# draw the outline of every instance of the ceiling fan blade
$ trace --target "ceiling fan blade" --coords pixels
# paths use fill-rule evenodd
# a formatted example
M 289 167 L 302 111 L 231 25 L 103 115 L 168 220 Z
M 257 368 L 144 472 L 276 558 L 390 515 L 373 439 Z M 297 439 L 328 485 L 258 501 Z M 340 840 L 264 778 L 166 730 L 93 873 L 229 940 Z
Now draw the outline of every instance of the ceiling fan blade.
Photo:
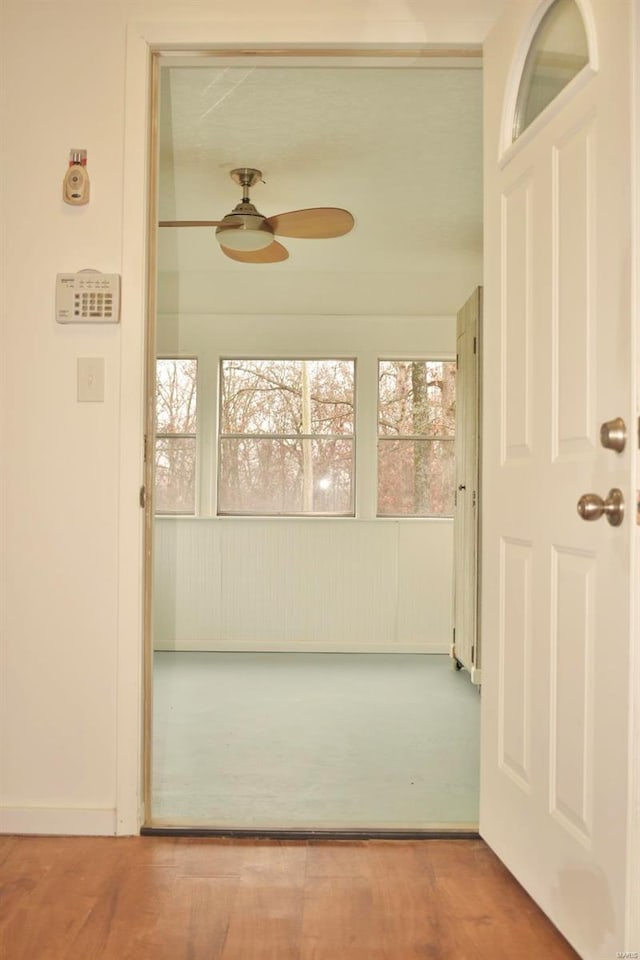
M 239 227 L 241 224 L 234 224 L 224 223 L 224 221 L 202 220 L 167 220 L 165 221 L 159 221 L 159 227 L 217 227 L 223 225 L 227 228 L 232 228 Z
M 268 246 L 259 250 L 251 251 L 237 251 L 221 245 L 222 252 L 228 257 L 233 260 L 246 263 L 267 263 L 278 262 L 286 260 L 289 256 L 288 252 L 285 247 L 275 241 Z
M 354 219 L 351 213 L 341 208 L 319 207 L 293 211 L 267 218 L 267 222 L 277 235 L 294 238 L 332 238 L 341 236 L 349 232 L 354 227 Z

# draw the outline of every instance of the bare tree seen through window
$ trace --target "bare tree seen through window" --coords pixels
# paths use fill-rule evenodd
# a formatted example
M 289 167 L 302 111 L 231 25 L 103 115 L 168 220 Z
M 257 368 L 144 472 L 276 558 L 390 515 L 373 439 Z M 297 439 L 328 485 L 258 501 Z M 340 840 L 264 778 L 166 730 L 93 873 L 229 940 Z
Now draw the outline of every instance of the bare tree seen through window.
M 218 511 L 223 514 L 308 515 L 352 515 L 354 511 L 353 475 L 354 457 L 355 362 L 349 359 L 231 359 L 221 361 Z
M 379 362 L 378 418 L 378 516 L 452 516 L 454 503 L 455 459 L 454 447 L 455 433 L 455 398 L 456 362 L 433 360 L 384 360 Z
M 195 514 L 196 466 L 196 412 L 197 390 L 197 360 L 193 358 L 163 358 L 156 361 L 156 423 L 155 446 L 155 509 L 157 513 L 182 514 Z

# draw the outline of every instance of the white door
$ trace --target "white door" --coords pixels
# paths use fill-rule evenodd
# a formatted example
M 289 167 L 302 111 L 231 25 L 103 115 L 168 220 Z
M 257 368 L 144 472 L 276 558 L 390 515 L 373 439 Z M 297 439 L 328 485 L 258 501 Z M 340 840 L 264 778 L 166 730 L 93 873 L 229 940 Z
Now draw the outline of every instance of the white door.
M 634 446 L 631 269 L 631 158 L 630 105 L 631 1 L 621 0 L 579 0 L 589 42 L 590 62 L 510 147 L 516 91 L 524 55 L 549 1 L 523 0 L 508 5 L 485 47 L 486 144 L 485 149 L 486 204 L 484 338 L 482 624 L 483 644 L 481 834 L 585 960 L 600 960 L 640 946 L 625 943 L 625 919 L 632 909 L 627 890 L 629 660 L 631 635 Z M 627 510 L 621 526 L 611 526 L 605 517 L 587 523 L 577 515 L 576 502 L 587 491 L 604 497 L 612 487 L 622 490 Z M 625 419 L 629 438 L 622 454 L 601 446 L 600 424 L 617 416 Z M 542 56 L 539 65 L 553 68 L 553 56 Z
M 477 627 L 478 519 L 479 497 L 478 444 L 479 413 L 478 370 L 482 290 L 478 287 L 458 313 L 456 331 L 457 382 L 456 389 L 456 462 L 454 536 L 454 633 L 452 654 L 457 663 L 468 670 L 474 683 L 480 683 L 480 653 Z

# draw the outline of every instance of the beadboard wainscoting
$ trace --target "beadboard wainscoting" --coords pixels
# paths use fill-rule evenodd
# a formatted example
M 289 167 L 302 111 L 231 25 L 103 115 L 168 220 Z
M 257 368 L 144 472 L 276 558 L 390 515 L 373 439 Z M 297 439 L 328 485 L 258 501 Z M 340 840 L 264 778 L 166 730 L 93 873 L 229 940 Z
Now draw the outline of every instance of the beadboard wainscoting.
M 253 650 L 327 652 L 408 652 L 445 653 L 449 650 L 452 625 L 452 577 L 453 525 L 451 520 L 386 520 L 282 518 L 203 519 L 169 517 L 156 519 L 154 537 L 154 646 L 156 650 Z

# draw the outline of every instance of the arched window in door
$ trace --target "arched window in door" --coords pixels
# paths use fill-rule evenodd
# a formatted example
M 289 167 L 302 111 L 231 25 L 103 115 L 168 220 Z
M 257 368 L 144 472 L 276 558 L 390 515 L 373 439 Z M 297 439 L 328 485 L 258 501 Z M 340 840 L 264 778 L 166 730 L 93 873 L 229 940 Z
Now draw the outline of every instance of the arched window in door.
M 545 108 L 589 62 L 589 54 L 587 34 L 581 12 L 575 0 L 554 0 L 544 15 L 534 35 L 524 66 L 517 97 L 513 129 L 514 142 Z

